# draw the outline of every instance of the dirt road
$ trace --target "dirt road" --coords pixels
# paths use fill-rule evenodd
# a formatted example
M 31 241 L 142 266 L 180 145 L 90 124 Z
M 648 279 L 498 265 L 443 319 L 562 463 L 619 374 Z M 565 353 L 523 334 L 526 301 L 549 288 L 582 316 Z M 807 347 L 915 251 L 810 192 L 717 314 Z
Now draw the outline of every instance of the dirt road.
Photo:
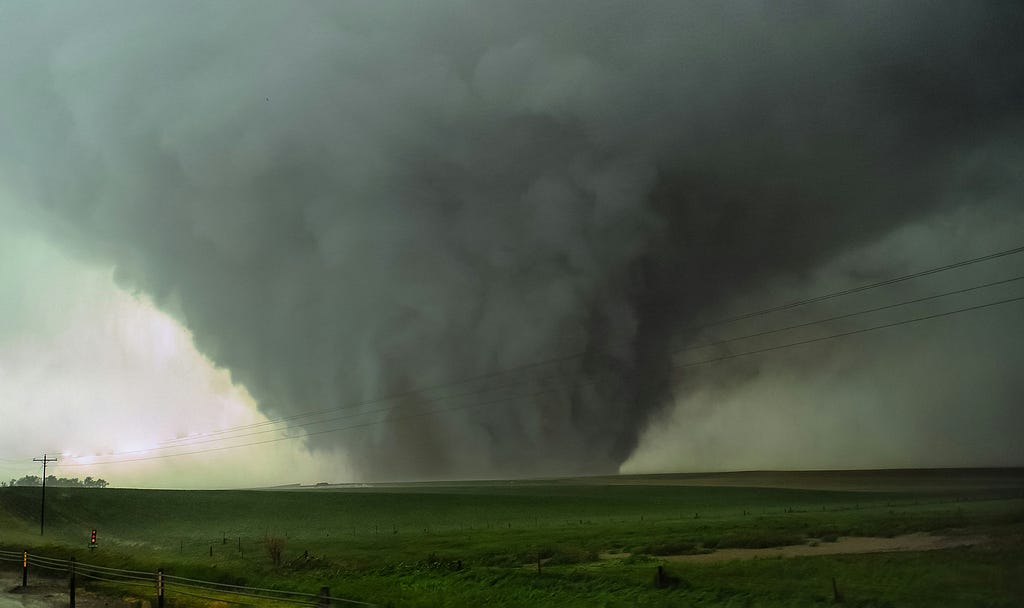
M 0 575 L 0 608 L 44 608 L 67 607 L 69 602 L 66 583 L 62 584 L 49 579 L 30 580 L 30 586 L 21 589 L 21 579 L 20 574 L 3 571 Z
M 66 580 L 30 576 L 28 588 L 21 588 L 21 572 L 2 571 L 0 575 L 0 608 L 67 608 L 69 604 L 69 592 Z M 126 603 L 118 599 L 103 597 L 79 588 L 76 592 L 76 608 L 132 608 Z
M 683 562 L 713 562 L 761 558 L 810 556 L 911 551 L 928 551 L 983 544 L 990 540 L 983 536 L 935 536 L 925 533 L 915 533 L 888 538 L 868 537 L 841 537 L 835 542 L 822 542 L 815 544 L 794 545 L 766 548 L 740 548 L 720 549 L 706 554 L 660 556 L 663 560 Z M 629 557 L 630 553 L 602 554 L 602 559 L 620 559 Z

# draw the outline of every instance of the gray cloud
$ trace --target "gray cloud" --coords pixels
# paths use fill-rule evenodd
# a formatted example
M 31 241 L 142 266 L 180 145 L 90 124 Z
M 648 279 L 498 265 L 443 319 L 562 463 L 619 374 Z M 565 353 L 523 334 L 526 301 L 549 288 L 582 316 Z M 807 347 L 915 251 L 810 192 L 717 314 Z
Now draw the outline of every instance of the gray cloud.
M 1019 396 L 1024 389 L 1024 380 L 1013 370 L 1024 351 L 1019 339 L 1022 302 L 1017 302 L 825 342 L 686 368 L 685 382 L 677 384 L 674 405 L 657 416 L 622 469 L 628 472 L 818 468 L 871 468 L 937 466 L 1017 466 L 1024 458 L 1024 448 L 1016 437 L 1024 422 Z M 960 259 L 967 259 L 1018 246 L 1024 230 L 1024 208 L 991 204 L 958 207 L 906 226 L 848 251 L 808 274 L 789 277 L 737 299 L 726 309 L 707 313 L 710 320 L 851 287 Z M 871 291 L 703 330 L 694 343 L 703 344 L 853 312 L 1024 275 L 1024 260 L 1010 256 L 889 286 L 882 293 Z M 676 353 L 679 364 L 750 351 L 1022 296 L 1024 282 L 1017 281 L 775 334 Z
M 672 399 L 671 351 L 686 343 L 692 319 L 786 276 L 807 274 L 839 254 L 948 207 L 1020 199 L 1009 159 L 1019 158 L 1024 57 L 1021 9 L 995 3 L 761 4 L 616 3 L 587 1 L 538 6 L 525 3 L 99 3 L 77 6 L 7 5 L 0 9 L 0 36 L 7 50 L 0 62 L 0 176 L 37 214 L 40 224 L 80 255 L 115 265 L 120 282 L 146 292 L 194 331 L 199 348 L 248 387 L 269 416 L 342 405 L 578 351 L 579 381 L 535 381 L 518 400 L 402 421 L 397 419 L 439 407 L 427 392 L 405 398 L 392 423 L 309 440 L 313 447 L 341 444 L 355 465 L 371 478 L 613 471 L 632 451 L 649 417 Z

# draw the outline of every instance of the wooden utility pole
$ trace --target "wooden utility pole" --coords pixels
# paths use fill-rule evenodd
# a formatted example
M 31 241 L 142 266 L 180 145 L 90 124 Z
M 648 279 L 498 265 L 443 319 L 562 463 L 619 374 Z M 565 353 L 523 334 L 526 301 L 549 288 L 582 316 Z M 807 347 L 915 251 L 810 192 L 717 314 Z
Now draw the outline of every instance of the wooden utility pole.
M 47 464 L 50 462 L 56 462 L 58 458 L 48 459 L 46 452 L 42 458 L 34 458 L 33 461 L 43 463 L 42 488 L 41 509 L 40 530 L 40 534 L 43 535 L 44 531 L 45 503 L 46 472 Z

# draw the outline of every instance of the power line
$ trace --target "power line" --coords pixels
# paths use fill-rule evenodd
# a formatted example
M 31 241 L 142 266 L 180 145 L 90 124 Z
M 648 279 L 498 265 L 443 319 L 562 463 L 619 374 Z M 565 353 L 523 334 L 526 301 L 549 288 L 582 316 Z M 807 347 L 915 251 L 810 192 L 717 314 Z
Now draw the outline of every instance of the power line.
M 754 317 L 794 308 L 869 290 L 966 266 L 1019 253 L 1024 251 L 1024 246 L 1014 248 L 957 262 L 855 287 L 831 292 L 821 295 L 734 316 L 687 328 L 682 331 L 695 331 Z
M 304 418 L 332 413 L 395 400 L 429 391 L 448 388 L 558 363 L 563 363 L 581 358 L 585 352 L 571 354 L 519 365 L 474 376 L 455 381 L 435 384 L 330 408 L 292 415 L 270 420 L 217 430 L 191 437 L 168 440 L 167 444 L 191 445 L 196 437 L 203 437 L 225 434 L 298 420 Z M 700 330 L 737 321 L 827 300 L 938 273 L 1024 252 L 1024 245 L 1013 248 L 940 266 L 934 267 L 856 287 L 831 292 L 812 297 L 687 328 L 685 331 Z M 684 352 L 698 347 L 691 347 L 676 352 Z M 305 424 L 318 424 L 330 421 L 310 422 Z M 774 330 L 766 333 L 777 333 L 784 330 Z
M 399 408 L 402 404 L 365 412 L 354 412 L 322 420 L 244 434 L 235 434 L 244 431 L 352 409 L 357 407 L 395 400 L 433 390 L 449 388 L 557 363 L 562 363 L 580 358 L 584 353 L 577 353 L 520 365 L 450 382 L 440 383 L 336 407 L 213 431 L 197 436 L 170 440 L 166 446 L 153 449 L 171 449 L 246 437 L 273 432 L 282 432 L 312 424 L 322 424 L 348 418 L 383 413 Z M 835 298 L 1010 255 L 1024 251 L 1024 246 L 935 267 L 857 287 L 833 292 L 709 323 L 692 329 L 705 328 Z M 677 353 L 726 343 L 858 315 L 976 289 L 983 287 L 982 285 L 942 294 L 820 320 L 683 349 Z M 547 377 L 518 381 L 495 387 L 487 387 L 456 395 L 441 396 L 428 399 L 420 399 L 420 403 L 431 403 L 491 392 L 523 384 L 569 376 L 563 373 Z M 224 449 L 306 437 L 309 433 L 299 435 L 220 448 Z M 145 459 L 199 453 L 199 450 L 184 453 L 150 457 Z M 113 455 L 150 452 L 154 450 L 134 450 Z M 83 463 L 71 463 L 64 466 L 88 466 Z M 361 424 L 346 428 L 357 428 L 367 425 Z M 216 435 L 231 435 L 228 437 L 213 437 Z M 328 430 L 313 433 L 335 432 Z M 995 282 L 986 286 L 1003 283 Z
M 527 384 L 565 377 L 569 374 L 557 374 L 552 376 L 536 377 L 526 380 L 521 380 L 500 385 L 486 387 L 458 394 L 441 396 L 430 398 L 419 398 L 416 405 L 445 401 L 492 392 Z M 380 409 L 361 412 L 352 412 L 318 421 L 310 421 L 303 424 L 321 424 L 337 420 L 379 413 L 385 413 L 400 408 L 404 404 L 399 404 Z M 236 435 L 229 438 L 235 438 L 260 434 L 283 431 L 301 427 L 303 425 L 296 425 L 286 427 L 254 432 L 243 435 Z M 188 445 L 209 442 L 208 441 L 182 442 Z M 256 425 L 248 425 L 244 428 L 240 427 L 234 430 L 246 430 Z M 269 421 L 261 424 L 277 424 L 281 421 Z M 225 431 L 210 432 L 210 435 L 227 433 Z M 211 441 L 218 441 L 222 439 L 214 439 Z
M 64 463 L 64 467 L 87 466 L 93 466 L 154 460 L 226 450 L 260 445 L 342 431 L 372 426 L 390 421 L 401 421 L 436 414 L 491 405 L 497 403 L 530 397 L 534 397 L 559 391 L 561 389 L 550 389 L 536 393 L 518 395 L 479 403 L 474 403 L 448 408 L 427 411 L 387 420 L 380 420 L 337 428 L 309 432 L 289 437 L 283 437 L 227 446 L 177 453 L 110 461 L 87 463 Z
M 532 397 L 558 392 L 564 389 L 556 388 L 530 394 L 519 395 L 485 402 L 427 411 L 402 417 L 368 422 L 359 424 L 309 432 L 291 437 L 284 437 L 240 444 L 179 453 L 93 463 L 66 463 L 62 466 L 93 466 L 146 461 L 206 453 L 259 445 L 372 426 L 386 422 L 395 422 L 458 410 L 481 407 L 511 400 Z M 854 335 L 958 314 L 1024 300 L 1024 296 L 1011 298 L 903 320 L 811 339 L 805 340 L 698 361 L 672 365 L 672 369 L 681 369 L 714 363 L 740 357 L 770 352 Z M 594 380 L 582 384 L 593 384 L 598 381 Z
M 723 345 L 730 343 L 854 317 L 880 311 L 965 293 L 977 290 L 1024 280 L 1024 275 L 1014 277 L 932 295 L 816 320 L 693 346 L 678 350 L 673 355 Z M 401 408 L 402 404 L 364 412 L 357 412 L 335 416 L 326 419 L 247 433 L 235 434 L 259 425 L 244 425 L 231 430 L 223 430 L 193 437 L 175 444 L 151 449 L 134 450 L 110 454 L 110 456 L 118 456 L 151 452 L 155 449 L 187 448 L 198 445 L 253 436 L 275 432 L 283 432 L 306 427 L 311 424 L 322 424 L 362 416 L 388 412 Z M 418 404 L 439 402 L 496 391 L 533 382 L 539 382 L 567 377 L 576 374 L 558 374 L 524 381 L 518 381 L 498 386 L 484 388 L 464 393 L 419 400 Z M 266 421 L 264 425 L 280 424 L 281 421 Z M 230 435 L 226 437 L 215 437 L 215 435 Z
M 45 501 L 46 477 L 46 470 L 48 462 L 56 462 L 58 458 L 49 458 L 45 452 L 43 458 L 33 458 L 33 461 L 42 463 L 43 470 L 42 481 L 42 487 L 40 527 L 40 535 L 44 534 Z
M 435 384 L 391 394 L 384 396 L 351 403 L 341 406 L 283 417 L 273 420 L 235 427 L 236 429 L 254 427 L 339 411 L 345 409 L 352 409 L 357 407 L 401 399 L 406 397 L 417 396 L 421 393 L 444 388 L 449 388 L 495 377 L 553 364 L 574 360 L 579 358 L 585 354 L 582 352 L 519 365 L 474 376 L 459 380 Z M 212 431 L 211 433 L 217 433 L 222 431 Z
M 140 449 L 107 454 L 106 456 L 119 456 L 151 452 L 155 450 L 169 450 L 179 448 L 189 448 L 197 445 L 273 433 L 305 428 L 310 424 L 321 424 L 368 415 L 389 413 L 406 405 L 401 403 L 395 405 L 370 411 L 349 413 L 314 422 L 309 422 L 283 427 L 232 435 L 225 437 L 216 437 L 203 439 L 200 435 L 191 441 L 148 449 Z M 459 394 L 418 400 L 416 405 L 449 401 L 465 397 L 494 392 L 522 385 L 535 383 L 564 378 L 570 374 L 559 374 L 555 375 L 533 378 L 528 381 L 519 381 L 498 386 L 485 388 Z M 509 400 L 519 397 L 519 395 L 508 397 Z M 80 466 L 76 464 L 69 465 L 64 466 Z M 245 430 L 243 427 L 237 430 Z M 292 437 L 283 437 L 287 439 Z
M 687 347 L 673 352 L 676 354 L 728 344 L 734 342 L 773 334 L 814 325 L 826 323 L 880 311 L 932 300 L 953 295 L 961 294 L 985 288 L 1009 283 L 1017 281 L 1024 280 L 1024 275 L 950 291 L 882 306 L 866 309 L 844 314 L 755 333 Z
M 697 361 L 671 366 L 675 368 L 685 368 L 793 347 L 941 317 L 1017 301 L 1024 297 L 1005 300 L 875 326 L 832 335 Z M 93 466 L 152 460 L 253 446 L 371 426 L 384 423 L 388 420 L 378 420 L 359 424 L 303 433 L 298 435 L 212 448 L 137 458 L 88 463 L 64 463 L 64 466 Z M 857 315 L 973 290 L 1018 280 L 1024 277 L 1013 278 L 894 304 L 789 327 L 732 339 L 724 342 L 733 341 L 764 334 L 781 332 L 785 330 Z M 488 401 L 432 410 L 389 420 L 398 421 L 457 410 L 474 408 L 554 392 L 560 389 L 552 389 L 533 394 L 521 394 Z M 460 397 L 506 388 L 525 383 L 521 382 L 455 396 Z M 400 406 L 351 415 L 346 417 L 384 413 Z M 566 377 L 562 375 L 543 378 L 537 381 Z M 235 439 L 251 435 L 237 435 L 227 439 Z M 151 450 L 138 450 L 121 454 L 145 452 Z M 442 401 L 446 398 L 436 398 L 430 402 Z M 288 427 L 279 431 L 299 427 Z M 222 441 L 218 439 L 202 442 Z
M 675 368 L 685 368 L 703 365 L 751 355 L 759 354 L 845 337 L 882 329 L 900 326 L 932 319 L 950 316 L 956 314 L 1024 300 L 1024 295 L 1013 298 L 1007 299 L 914 318 L 830 335 L 801 341 L 717 357 L 673 366 Z

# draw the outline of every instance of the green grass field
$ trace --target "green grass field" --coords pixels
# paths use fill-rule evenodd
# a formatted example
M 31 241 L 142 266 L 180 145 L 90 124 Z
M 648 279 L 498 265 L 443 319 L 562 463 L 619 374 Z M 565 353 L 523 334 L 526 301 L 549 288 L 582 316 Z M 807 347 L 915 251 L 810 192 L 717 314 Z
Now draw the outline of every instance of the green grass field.
M 518 483 L 417 484 L 391 487 L 258 491 L 180 491 L 48 488 L 46 537 L 39 537 L 39 488 L 0 489 L 0 546 L 64 559 L 73 556 L 81 562 L 148 572 L 162 567 L 169 574 L 228 583 L 314 592 L 327 585 L 333 594 L 383 605 L 412 606 L 817 606 L 834 602 L 831 583 L 834 576 L 848 606 L 1022 606 L 1024 599 L 1024 474 L 1018 471 L 993 481 L 978 474 L 968 483 L 876 483 L 885 492 L 687 485 L 666 477 Z M 932 551 L 739 560 L 708 563 L 667 562 L 664 556 L 739 547 L 762 547 L 830 541 L 843 536 L 889 537 L 914 532 L 983 536 L 990 540 L 978 546 Z M 283 562 L 275 567 L 266 549 L 265 538 L 284 539 Z M 679 581 L 672 588 L 657 588 L 652 581 L 658 564 Z M 97 528 L 100 547 L 91 553 L 86 546 L 90 529 Z M 169 604 L 194 604 L 196 600 L 170 595 Z M 842 482 L 840 473 L 818 478 Z M 859 488 L 873 485 L 862 477 Z

